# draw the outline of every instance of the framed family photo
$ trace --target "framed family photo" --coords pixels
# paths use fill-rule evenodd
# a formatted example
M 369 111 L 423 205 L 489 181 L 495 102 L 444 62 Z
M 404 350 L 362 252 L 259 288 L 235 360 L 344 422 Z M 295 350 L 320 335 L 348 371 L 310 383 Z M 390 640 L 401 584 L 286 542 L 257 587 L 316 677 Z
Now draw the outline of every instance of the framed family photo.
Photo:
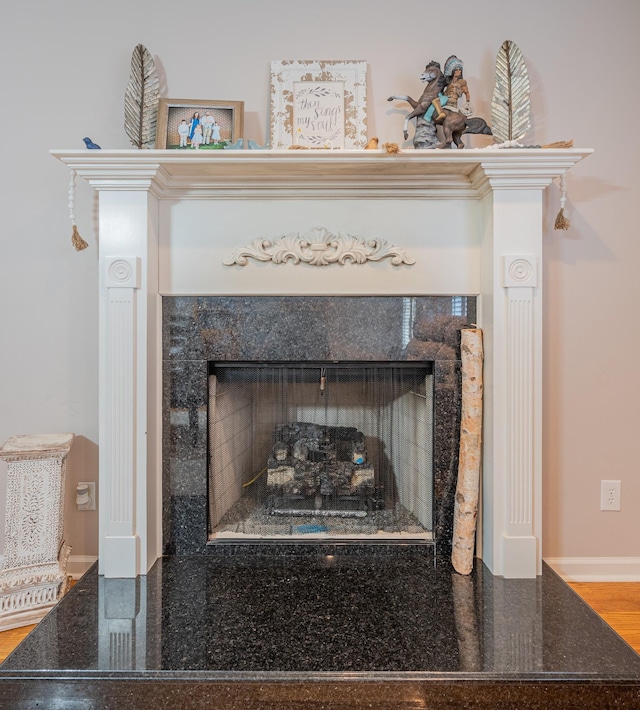
M 219 150 L 233 143 L 239 138 L 243 137 L 244 105 L 243 101 L 187 100 L 161 98 L 159 104 L 156 137 L 156 149 L 184 149 Z
M 367 141 L 366 96 L 367 61 L 353 60 L 274 60 L 271 64 L 271 148 L 282 149 L 294 146 L 309 148 L 342 148 L 351 149 L 364 148 Z

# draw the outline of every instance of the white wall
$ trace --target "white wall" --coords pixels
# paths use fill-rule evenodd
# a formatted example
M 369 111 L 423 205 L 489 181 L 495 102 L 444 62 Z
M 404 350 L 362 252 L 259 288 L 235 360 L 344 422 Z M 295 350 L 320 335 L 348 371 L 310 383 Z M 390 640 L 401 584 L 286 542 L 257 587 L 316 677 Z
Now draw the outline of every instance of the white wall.
M 78 184 L 76 212 L 78 226 L 91 248 L 79 254 L 71 247 L 67 205 L 67 169 L 48 155 L 49 148 L 81 148 L 85 134 L 107 148 L 128 148 L 123 122 L 123 98 L 133 46 L 141 42 L 154 54 L 163 79 L 163 96 L 245 101 L 245 136 L 263 144 L 268 123 L 269 61 L 276 58 L 365 59 L 368 63 L 369 135 L 400 143 L 405 106 L 386 102 L 388 95 L 421 92 L 417 76 L 429 59 L 445 60 L 453 52 L 462 58 L 477 114 L 489 118 L 496 50 L 505 39 L 514 40 L 525 54 L 532 82 L 533 128 L 525 142 L 540 143 L 573 138 L 577 147 L 595 147 L 596 153 L 573 169 L 568 177 L 570 232 L 553 232 L 552 224 L 559 205 L 556 185 L 547 191 L 545 370 L 545 554 L 552 556 L 638 556 L 640 490 L 635 443 L 640 380 L 634 356 L 640 349 L 636 307 L 640 300 L 638 219 L 640 172 L 634 162 L 640 156 L 634 118 L 640 111 L 635 72 L 640 63 L 640 3 L 636 0 L 539 0 L 532 5 L 504 0 L 443 2 L 410 0 L 395 4 L 373 0 L 326 0 L 318 5 L 291 0 L 242 0 L 182 5 L 150 1 L 26 0 L 4 8 L 0 32 L 0 89 L 3 100 L 2 252 L 0 258 L 0 441 L 14 434 L 72 431 L 79 435 L 69 460 L 69 498 L 77 480 L 97 480 L 97 326 L 96 204 L 90 187 Z M 97 554 L 97 522 L 94 513 L 78 513 L 68 504 L 67 537 L 76 555 Z M 599 512 L 599 479 L 622 479 L 622 512 Z M 488 139 L 476 137 L 469 144 L 483 146 Z

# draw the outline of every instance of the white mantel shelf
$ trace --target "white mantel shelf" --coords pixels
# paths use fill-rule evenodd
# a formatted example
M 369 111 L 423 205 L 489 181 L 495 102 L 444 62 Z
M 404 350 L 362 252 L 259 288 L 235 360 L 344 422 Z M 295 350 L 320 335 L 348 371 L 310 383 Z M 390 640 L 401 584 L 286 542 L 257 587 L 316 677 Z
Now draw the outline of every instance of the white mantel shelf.
M 439 197 L 479 197 L 492 187 L 543 188 L 593 151 L 589 149 L 490 149 L 402 151 L 394 156 L 380 150 L 238 150 L 202 151 L 188 150 L 51 150 L 52 154 L 99 190 L 121 189 L 126 181 L 138 182 L 143 189 L 145 181 L 151 181 L 149 188 L 158 196 L 174 197 L 176 191 L 204 192 L 211 188 L 228 193 L 260 184 L 261 189 L 311 189 L 325 193 L 346 187 L 381 191 L 404 190 L 419 199 L 437 193 Z
M 404 151 L 395 156 L 379 151 L 339 151 L 51 150 L 52 155 L 99 191 L 99 312 L 100 573 L 108 577 L 134 577 L 147 572 L 162 552 L 162 386 L 161 295 L 435 295 L 470 294 L 477 297 L 477 320 L 485 339 L 481 555 L 493 574 L 526 579 L 542 573 L 542 363 L 544 190 L 590 153 L 590 149 L 490 149 Z M 224 266 L 227 254 L 253 240 L 313 227 L 317 220 L 330 228 L 380 238 L 413 251 L 415 263 L 397 268 L 387 264 L 347 265 L 317 269 L 307 264 Z

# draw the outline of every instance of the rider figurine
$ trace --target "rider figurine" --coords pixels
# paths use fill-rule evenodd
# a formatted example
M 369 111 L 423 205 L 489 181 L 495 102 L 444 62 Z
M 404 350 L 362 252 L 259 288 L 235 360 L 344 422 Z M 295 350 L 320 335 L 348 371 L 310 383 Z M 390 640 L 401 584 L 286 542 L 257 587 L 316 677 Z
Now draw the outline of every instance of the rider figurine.
M 458 111 L 462 112 L 465 116 L 470 116 L 473 112 L 470 102 L 470 94 L 466 80 L 463 77 L 463 62 L 453 54 L 446 61 L 444 67 L 445 85 L 444 94 L 447 98 L 446 106 L 448 110 L 457 112 Z M 467 102 L 458 110 L 458 100 L 463 94 Z
M 406 95 L 391 95 L 387 101 L 402 100 L 410 104 L 413 110 L 404 117 L 403 138 L 408 141 L 409 134 L 408 130 L 411 119 L 416 119 L 416 127 L 414 135 L 414 147 L 423 149 L 440 148 L 450 148 L 454 144 L 458 149 L 465 148 L 460 136 L 465 133 L 492 135 L 491 130 L 484 119 L 477 117 L 471 117 L 473 110 L 469 102 L 470 94 L 467 84 L 463 77 L 463 62 L 453 54 L 446 60 L 444 72 L 437 61 L 428 62 L 419 80 L 426 85 L 418 100 Z M 438 138 L 436 127 L 440 123 L 441 127 L 442 141 Z M 463 95 L 467 102 L 458 107 L 458 101 Z

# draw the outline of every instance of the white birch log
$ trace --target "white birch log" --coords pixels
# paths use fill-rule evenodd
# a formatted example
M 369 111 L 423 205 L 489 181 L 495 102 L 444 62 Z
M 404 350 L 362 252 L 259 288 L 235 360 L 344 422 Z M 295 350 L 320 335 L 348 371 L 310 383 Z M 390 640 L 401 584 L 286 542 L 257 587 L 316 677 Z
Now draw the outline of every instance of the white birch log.
M 482 655 L 480 651 L 480 640 L 476 609 L 474 599 L 474 582 L 473 577 L 456 574 L 452 574 L 452 594 L 454 609 L 454 616 L 455 628 L 458 642 L 459 660 L 459 671 L 466 672 L 482 672 Z
M 461 330 L 462 407 L 458 475 L 455 500 L 451 564 L 459 574 L 469 574 L 473 568 L 476 529 L 478 506 L 482 435 L 483 375 L 483 356 L 482 331 L 477 328 Z

